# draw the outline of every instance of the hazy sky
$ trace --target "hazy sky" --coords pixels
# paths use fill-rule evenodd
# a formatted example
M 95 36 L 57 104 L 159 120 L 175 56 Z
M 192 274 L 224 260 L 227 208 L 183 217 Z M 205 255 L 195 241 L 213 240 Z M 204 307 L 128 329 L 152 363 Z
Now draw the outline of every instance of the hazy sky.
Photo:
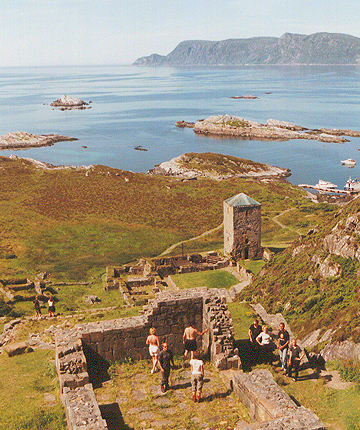
M 345 2 L 338 0 L 216 0 L 209 1 L 199 0 L 99 0 L 2 0 L 0 6 L 0 66 L 118 64 L 130 64 L 139 57 L 156 53 L 165 55 L 171 52 L 182 40 L 222 40 L 232 38 L 246 38 L 258 36 L 271 36 L 280 37 L 284 32 L 307 34 L 319 32 L 333 32 L 350 34 L 360 38 L 360 5 L 357 1 Z

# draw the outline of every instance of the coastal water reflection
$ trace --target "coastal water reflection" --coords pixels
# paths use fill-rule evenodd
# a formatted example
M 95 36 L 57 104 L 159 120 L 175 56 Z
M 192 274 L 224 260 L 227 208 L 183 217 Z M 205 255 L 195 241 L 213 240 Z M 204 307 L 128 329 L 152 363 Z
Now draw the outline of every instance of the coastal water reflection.
M 219 152 L 291 169 L 293 175 L 288 179 L 293 183 L 316 183 L 321 177 L 342 186 L 350 175 L 357 176 L 360 163 L 360 139 L 350 138 L 350 142 L 342 145 L 302 140 L 279 142 L 242 141 L 234 139 L 218 139 L 195 135 L 191 129 L 178 129 L 173 124 L 178 120 L 194 121 L 213 115 L 226 113 L 261 122 L 271 118 L 292 122 L 310 128 L 347 128 L 359 131 L 360 69 L 356 67 L 331 66 L 214 68 L 138 68 L 131 66 L 104 66 L 98 67 L 38 68 L 0 68 L 0 134 L 17 131 L 43 134 L 50 133 L 69 135 L 80 139 L 75 142 L 62 142 L 51 147 L 14 151 L 1 151 L 2 156 L 13 154 L 37 159 L 55 164 L 76 165 L 102 164 L 137 172 L 146 171 L 157 164 L 186 152 Z M 61 111 L 52 109 L 49 104 L 63 94 L 71 95 L 92 102 L 92 108 L 84 111 Z M 342 166 L 340 160 L 353 157 L 358 162 L 354 170 Z M 251 93 L 259 98 L 253 100 L 230 98 Z M 135 151 L 139 144 L 148 151 Z

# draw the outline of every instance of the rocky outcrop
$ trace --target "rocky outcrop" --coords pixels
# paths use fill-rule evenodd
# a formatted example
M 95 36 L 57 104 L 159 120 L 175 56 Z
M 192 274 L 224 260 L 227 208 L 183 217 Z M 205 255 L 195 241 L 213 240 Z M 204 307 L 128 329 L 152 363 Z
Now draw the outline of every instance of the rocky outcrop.
M 343 136 L 350 134 L 355 135 L 359 132 L 346 130 L 329 130 L 325 133 L 318 129 L 310 130 L 298 125 L 272 119 L 269 119 L 265 125 L 260 123 L 233 116 L 225 115 L 212 116 L 202 121 L 198 121 L 195 125 L 194 132 L 199 134 L 220 136 L 227 137 L 233 137 L 248 140 L 281 141 L 300 139 L 316 140 L 321 142 L 336 143 L 344 143 L 350 141 Z
M 59 135 L 55 134 L 41 135 L 35 135 L 30 133 L 24 132 L 15 132 L 13 133 L 9 133 L 5 135 L 0 136 L 0 149 L 8 149 L 25 148 L 36 147 L 51 146 L 55 144 L 53 143 L 64 141 L 74 141 L 78 139 L 72 137 Z
M 148 171 L 149 174 L 153 174 L 178 177 L 187 179 L 200 177 L 218 180 L 222 180 L 235 177 L 244 178 L 256 178 L 260 179 L 267 178 L 281 178 L 291 176 L 290 170 L 261 163 L 256 163 L 252 161 L 230 156 L 225 156 L 220 154 L 206 153 L 202 154 L 188 153 L 159 164 L 153 169 Z
M 331 254 L 340 256 L 346 258 L 355 258 L 360 261 L 360 249 L 359 245 L 360 225 L 360 213 L 357 213 L 348 217 L 344 225 L 340 222 L 334 227 L 330 235 L 325 237 L 323 243 L 324 248 Z
M 62 98 L 56 100 L 50 104 L 50 106 L 57 107 L 61 108 L 61 110 L 82 109 L 86 109 L 86 105 L 87 107 L 91 102 L 88 103 L 80 99 L 70 96 L 64 95 L 60 97 Z

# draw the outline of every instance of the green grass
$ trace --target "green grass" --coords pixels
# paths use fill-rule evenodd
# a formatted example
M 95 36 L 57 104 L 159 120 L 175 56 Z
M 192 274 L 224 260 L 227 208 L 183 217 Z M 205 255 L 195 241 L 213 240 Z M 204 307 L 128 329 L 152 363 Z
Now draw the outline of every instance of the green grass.
M 228 302 L 228 308 L 231 313 L 231 315 L 233 322 L 234 332 L 234 336 L 236 340 L 249 339 L 248 332 L 250 326 L 253 322 L 256 317 L 256 314 L 251 307 L 247 303 L 241 302 Z
M 0 240 L 0 271 L 5 277 L 32 276 L 41 271 L 52 273 L 53 279 L 66 280 L 86 280 L 99 275 L 107 265 L 118 265 L 142 257 L 152 257 L 160 254 L 171 245 L 186 240 L 185 252 L 196 252 L 222 248 L 222 235 L 221 231 L 192 242 L 187 240 L 220 225 L 223 219 L 223 200 L 243 191 L 262 204 L 264 241 L 268 243 L 288 242 L 294 237 L 291 229 L 284 229 L 273 223 L 271 217 L 275 210 L 279 213 L 292 207 L 294 218 L 300 207 L 315 206 L 305 199 L 303 191 L 284 181 L 266 181 L 238 178 L 221 181 L 206 179 L 182 182 L 175 178 L 132 173 L 96 165 L 87 177 L 84 171 L 62 170 L 52 171 L 37 169 L 27 161 L 0 157 L 0 164 L 0 222 L 2 229 Z M 233 166 L 232 160 L 217 154 L 206 154 L 202 162 L 216 165 L 221 171 L 226 165 Z
M 240 282 L 235 277 L 228 272 L 224 270 L 211 270 L 209 271 L 198 272 L 176 275 L 172 275 L 172 278 L 176 285 L 181 289 L 192 288 L 196 287 L 219 288 L 228 288 Z
M 39 351 L 13 357 L 9 357 L 5 354 L 0 354 L 0 430 L 20 430 L 25 429 L 40 430 L 65 430 L 66 428 L 64 412 L 59 400 L 58 388 L 56 384 L 54 362 L 54 351 Z M 55 400 L 54 405 L 48 405 L 43 397 L 45 393 L 55 394 Z

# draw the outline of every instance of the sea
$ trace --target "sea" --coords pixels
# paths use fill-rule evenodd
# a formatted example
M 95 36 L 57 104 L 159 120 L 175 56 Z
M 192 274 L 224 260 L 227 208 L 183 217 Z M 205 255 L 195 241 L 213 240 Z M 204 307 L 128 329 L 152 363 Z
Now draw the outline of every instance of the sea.
M 312 129 L 321 128 L 351 129 L 360 131 L 360 66 L 297 66 L 191 67 L 139 67 L 127 65 L 111 66 L 0 68 L 0 135 L 23 130 L 35 134 L 60 134 L 77 138 L 77 141 L 59 142 L 50 147 L 16 150 L 1 150 L 0 155 L 26 157 L 58 165 L 103 165 L 135 172 L 146 172 L 158 164 L 188 152 L 215 152 L 291 169 L 291 176 L 287 179 L 294 184 L 314 184 L 320 179 L 331 181 L 341 189 L 349 177 L 360 179 L 360 138 L 350 138 L 348 143 L 323 143 L 311 140 L 269 141 L 244 140 L 196 135 L 192 129 L 179 129 L 174 124 L 179 120 L 193 122 L 213 115 L 228 114 L 264 123 L 270 118 L 289 122 Z M 91 103 L 91 109 L 64 111 L 51 107 L 50 103 L 64 95 L 70 95 Z M 340 160 L 352 158 L 358 163 L 353 169 L 343 166 Z M 256 99 L 233 99 L 232 96 L 255 95 Z

